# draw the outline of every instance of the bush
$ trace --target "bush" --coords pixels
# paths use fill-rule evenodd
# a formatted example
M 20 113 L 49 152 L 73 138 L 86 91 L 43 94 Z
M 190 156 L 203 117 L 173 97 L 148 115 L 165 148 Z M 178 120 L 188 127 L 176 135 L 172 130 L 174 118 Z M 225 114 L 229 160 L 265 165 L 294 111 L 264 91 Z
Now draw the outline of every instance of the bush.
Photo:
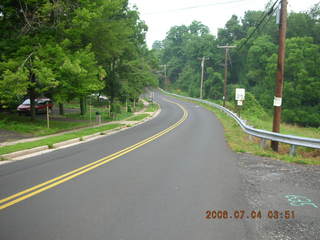
M 131 114 L 132 110 L 132 106 L 130 105 L 128 105 L 128 112 L 130 112 Z
M 117 114 L 121 113 L 121 105 L 119 101 L 114 101 L 111 105 L 111 112 L 115 114 Z
M 256 99 L 254 95 L 249 92 L 246 92 L 244 104 L 242 108 L 242 111 L 246 114 L 255 115 L 253 116 L 257 116 L 260 118 L 268 116 L 263 108 Z
M 319 128 L 320 126 L 320 114 L 316 111 L 311 108 L 309 109 L 284 109 L 283 112 L 282 117 L 283 121 L 287 122 L 288 123 L 295 123 L 301 126 L 314 127 Z

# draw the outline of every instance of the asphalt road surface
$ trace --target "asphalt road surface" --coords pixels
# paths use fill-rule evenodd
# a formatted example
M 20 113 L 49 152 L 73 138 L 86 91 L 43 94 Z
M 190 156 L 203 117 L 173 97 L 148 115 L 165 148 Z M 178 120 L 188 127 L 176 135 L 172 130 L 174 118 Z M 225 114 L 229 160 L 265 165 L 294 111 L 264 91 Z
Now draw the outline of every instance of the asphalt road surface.
M 98 239 L 117 240 L 167 240 L 245 239 L 296 239 L 284 237 L 279 232 L 268 238 L 271 224 L 257 225 L 257 221 L 268 223 L 298 221 L 289 219 L 267 219 L 268 207 L 282 211 L 283 216 L 299 219 L 300 211 L 311 217 L 312 222 L 317 223 L 320 216 L 316 199 L 320 199 L 319 194 L 309 192 L 308 206 L 300 206 L 298 210 L 287 204 L 307 201 L 284 189 L 280 198 L 272 198 L 268 193 L 275 195 L 270 189 L 263 188 L 268 199 L 262 199 L 257 189 L 253 187 L 256 181 L 260 181 L 257 166 L 248 167 L 254 160 L 246 158 L 239 162 L 239 156 L 231 151 L 225 142 L 222 126 L 212 113 L 192 103 L 187 103 L 156 93 L 155 100 L 161 104 L 162 110 L 158 117 L 146 123 L 103 138 L 9 164 L 0 166 L 0 240 L 7 240 L 74 240 L 94 240 Z M 310 239 L 317 239 L 319 233 L 314 224 Z M 259 220 L 259 211 L 255 207 L 262 207 Z M 268 173 L 270 178 L 279 177 Z M 302 207 L 309 207 L 305 212 Z M 284 198 L 290 194 L 291 198 Z

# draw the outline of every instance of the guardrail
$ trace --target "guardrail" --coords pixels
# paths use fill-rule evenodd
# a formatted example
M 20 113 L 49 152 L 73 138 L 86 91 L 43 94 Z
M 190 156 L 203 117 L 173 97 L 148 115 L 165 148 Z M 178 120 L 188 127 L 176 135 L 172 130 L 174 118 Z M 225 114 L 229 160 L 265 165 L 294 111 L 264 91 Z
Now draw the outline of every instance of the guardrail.
M 173 96 L 180 97 L 194 101 L 201 102 L 209 105 L 219 109 L 223 111 L 231 117 L 236 120 L 236 121 L 242 129 L 242 130 L 248 134 L 256 137 L 261 138 L 261 145 L 264 146 L 266 140 L 270 140 L 284 143 L 292 145 L 291 146 L 289 155 L 295 155 L 296 146 L 302 146 L 312 148 L 320 149 L 320 139 L 302 137 L 291 135 L 282 134 L 254 128 L 246 124 L 246 121 L 242 119 L 233 112 L 226 108 L 217 104 L 204 100 L 200 99 L 183 96 L 176 94 L 170 93 L 163 90 L 162 91 L 168 94 Z

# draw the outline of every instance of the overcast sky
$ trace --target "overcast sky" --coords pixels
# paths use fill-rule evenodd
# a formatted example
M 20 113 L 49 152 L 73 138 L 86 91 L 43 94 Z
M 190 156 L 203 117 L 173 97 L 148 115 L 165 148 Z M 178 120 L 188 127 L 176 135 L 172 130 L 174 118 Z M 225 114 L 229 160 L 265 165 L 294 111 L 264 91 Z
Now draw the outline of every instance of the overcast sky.
M 184 25 L 189 25 L 194 19 L 201 22 L 210 28 L 211 33 L 215 35 L 217 34 L 217 29 L 223 27 L 233 14 L 242 17 L 247 10 L 264 10 L 264 6 L 268 3 L 268 0 L 129 0 L 130 5 L 137 5 L 141 19 L 145 21 L 149 28 L 147 35 L 147 43 L 150 48 L 155 40 L 162 40 L 165 38 L 166 34 L 172 26 L 186 24 Z M 319 2 L 319 0 L 288 0 L 289 3 L 288 8 L 289 11 L 305 11 L 311 8 L 315 4 Z

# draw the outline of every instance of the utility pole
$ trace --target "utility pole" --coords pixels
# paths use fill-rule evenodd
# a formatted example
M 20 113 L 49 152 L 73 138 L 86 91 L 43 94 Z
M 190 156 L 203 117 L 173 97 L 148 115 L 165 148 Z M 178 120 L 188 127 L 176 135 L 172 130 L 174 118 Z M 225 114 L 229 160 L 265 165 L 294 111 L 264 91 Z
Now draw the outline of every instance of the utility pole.
M 205 61 L 209 59 L 209 58 L 202 56 L 204 57 L 198 59 L 201 60 L 201 75 L 200 90 L 200 99 L 204 98 L 203 97 L 203 89 L 204 73 L 204 69 Z
M 287 7 L 288 1 L 286 0 L 281 0 L 280 24 L 279 29 L 279 39 L 278 58 L 277 71 L 275 84 L 276 86 L 275 90 L 274 105 L 273 132 L 280 133 L 281 112 L 283 84 L 284 80 L 285 53 L 286 27 L 287 29 Z M 279 143 L 276 141 L 271 141 L 271 146 L 274 151 L 278 151 L 279 149 Z
M 231 46 L 225 45 L 227 46 L 218 46 L 218 48 L 222 48 L 225 49 L 225 58 L 224 71 L 225 69 L 224 74 L 224 92 L 223 101 L 223 105 L 225 108 L 225 103 L 227 99 L 227 79 L 228 65 L 227 60 L 228 62 L 228 53 L 229 49 L 237 47 L 235 46 Z
M 167 64 L 165 64 L 160 66 L 164 67 L 164 76 L 165 74 L 164 80 L 164 84 L 165 86 L 168 85 L 167 78 Z

